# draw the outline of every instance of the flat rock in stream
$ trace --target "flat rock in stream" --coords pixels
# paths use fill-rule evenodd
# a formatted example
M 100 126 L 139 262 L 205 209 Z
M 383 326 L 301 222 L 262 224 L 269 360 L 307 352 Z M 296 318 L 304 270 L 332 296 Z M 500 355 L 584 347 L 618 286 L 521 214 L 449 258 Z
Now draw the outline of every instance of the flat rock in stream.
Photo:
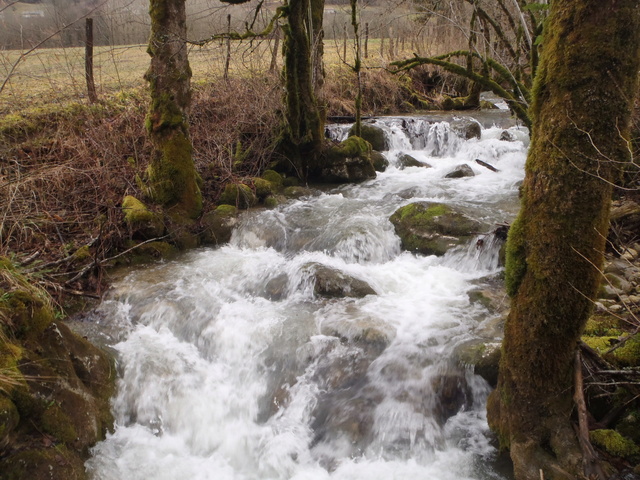
M 432 167 L 429 163 L 422 162 L 416 159 L 412 156 L 405 153 L 399 155 L 397 164 L 399 169 L 402 169 L 410 167 L 417 167 L 430 168 Z
M 421 202 L 416 202 L 399 208 L 390 218 L 401 241 L 402 249 L 426 255 L 443 255 L 451 248 L 468 242 L 474 234 L 482 230 L 481 223 L 458 211 L 449 206 L 437 203 Z

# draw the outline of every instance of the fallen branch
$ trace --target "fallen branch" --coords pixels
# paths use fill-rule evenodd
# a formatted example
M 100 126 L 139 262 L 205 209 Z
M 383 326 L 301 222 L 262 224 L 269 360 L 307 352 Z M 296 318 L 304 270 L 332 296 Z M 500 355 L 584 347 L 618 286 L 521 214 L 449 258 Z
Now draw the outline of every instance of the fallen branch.
M 479 159 L 476 159 L 475 162 L 480 165 L 494 172 L 498 172 L 500 171 L 488 163 L 483 161 Z

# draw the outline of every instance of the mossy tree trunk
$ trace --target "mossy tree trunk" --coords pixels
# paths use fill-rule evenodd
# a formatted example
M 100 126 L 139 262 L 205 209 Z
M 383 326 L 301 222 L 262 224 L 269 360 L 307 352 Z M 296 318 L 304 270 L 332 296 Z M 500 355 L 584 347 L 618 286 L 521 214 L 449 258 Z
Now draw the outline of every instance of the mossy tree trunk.
M 325 108 L 321 105 L 318 94 L 323 85 L 324 73 L 322 64 L 323 50 L 323 34 L 322 25 L 325 0 L 288 0 L 287 7 L 288 23 L 283 27 L 284 35 L 283 49 L 284 53 L 285 111 L 285 127 L 281 145 L 284 153 L 293 164 L 299 176 L 306 177 L 309 170 L 316 168 L 322 149 L 324 134 Z
M 532 141 L 527 162 L 521 211 L 510 232 L 507 249 L 507 288 L 514 301 L 506 324 L 498 388 L 489 398 L 488 415 L 490 424 L 498 433 L 502 446 L 510 449 L 517 480 L 540 479 L 542 470 L 545 479 L 581 478 L 583 474 L 582 455 L 571 423 L 574 355 L 578 340 L 591 310 L 592 301 L 600 281 L 598 268 L 602 265 L 612 187 L 617 178 L 619 163 L 630 160 L 627 138 L 640 64 L 640 10 L 638 0 L 553 0 L 545 31 L 543 48 L 534 88 Z
M 167 208 L 172 216 L 195 218 L 201 213 L 202 201 L 199 185 L 199 177 L 195 169 L 192 157 L 192 146 L 189 134 L 188 113 L 190 102 L 190 85 L 191 71 L 188 60 L 186 42 L 186 23 L 185 0 L 150 0 L 151 34 L 147 53 L 151 56 L 151 65 L 145 76 L 150 88 L 151 104 L 146 121 L 146 127 L 153 145 L 153 149 L 150 166 L 147 172 L 149 192 L 153 200 Z

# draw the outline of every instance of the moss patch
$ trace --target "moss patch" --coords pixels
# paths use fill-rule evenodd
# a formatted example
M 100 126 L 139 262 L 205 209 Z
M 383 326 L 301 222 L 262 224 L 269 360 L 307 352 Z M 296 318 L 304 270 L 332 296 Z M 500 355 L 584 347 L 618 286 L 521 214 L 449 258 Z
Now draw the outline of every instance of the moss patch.
M 613 456 L 626 458 L 640 454 L 640 448 L 628 438 L 624 437 L 614 430 L 604 429 L 590 431 L 590 438 L 591 442 L 603 449 L 608 453 Z
M 219 203 L 234 206 L 241 209 L 245 209 L 254 206 L 257 202 L 256 196 L 248 185 L 234 183 L 230 183 L 225 186 L 225 188 L 220 198 Z
M 402 247 L 406 250 L 427 255 L 442 255 L 450 248 L 467 242 L 474 233 L 482 230 L 480 223 L 461 213 L 443 204 L 433 204 L 425 202 L 416 202 L 400 208 L 389 218 L 402 242 Z

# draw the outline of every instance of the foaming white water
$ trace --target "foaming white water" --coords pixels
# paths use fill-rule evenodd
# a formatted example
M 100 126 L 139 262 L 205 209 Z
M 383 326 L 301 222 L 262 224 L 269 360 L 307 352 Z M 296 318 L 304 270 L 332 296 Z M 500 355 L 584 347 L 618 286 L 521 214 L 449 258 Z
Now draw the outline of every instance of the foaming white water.
M 513 142 L 499 141 L 501 128 L 484 128 L 481 139 L 444 141 L 443 131 L 452 136 L 449 124 L 424 119 L 379 121 L 390 138 L 407 136 L 391 146 L 422 146 L 409 152 L 433 167 L 400 169 L 392 165 L 376 179 L 356 186 L 345 186 L 270 210 L 246 213 L 229 246 L 194 251 L 176 261 L 137 270 L 115 285 L 110 298 L 100 306 L 106 335 L 110 335 L 119 357 L 118 393 L 113 400 L 116 430 L 95 447 L 86 468 L 94 480 L 129 479 L 188 479 L 273 480 L 428 478 L 437 480 L 503 478 L 491 463 L 496 454 L 483 414 L 489 385 L 456 362 L 454 349 L 482 335 L 480 326 L 490 315 L 482 305 L 471 301 L 469 292 L 498 271 L 497 244 L 491 235 L 439 258 L 403 253 L 388 217 L 399 207 L 416 199 L 452 203 L 485 223 L 489 232 L 493 223 L 513 218 L 518 182 L 523 176 L 525 137 Z M 473 167 L 476 177 L 445 180 L 446 172 L 462 162 Z M 440 151 L 435 156 L 429 132 L 439 132 Z M 478 157 L 500 169 L 494 173 L 474 163 Z M 367 285 L 366 294 L 352 295 L 359 283 Z M 344 285 L 342 294 L 335 295 L 333 284 Z

